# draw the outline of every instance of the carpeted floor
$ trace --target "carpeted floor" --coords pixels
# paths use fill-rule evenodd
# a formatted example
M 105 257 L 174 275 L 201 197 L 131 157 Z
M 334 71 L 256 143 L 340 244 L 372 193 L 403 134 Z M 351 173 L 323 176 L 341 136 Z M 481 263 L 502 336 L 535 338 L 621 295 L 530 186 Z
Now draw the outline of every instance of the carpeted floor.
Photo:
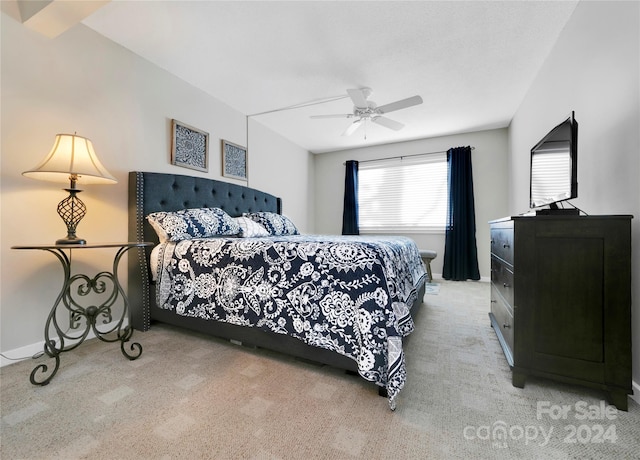
M 126 361 L 117 346 L 93 340 L 62 356 L 61 370 L 47 387 L 33 387 L 28 380 L 30 371 L 41 360 L 18 363 L 1 369 L 1 459 L 12 459 L 303 459 L 407 459 L 586 458 L 623 459 L 640 458 L 640 406 L 631 400 L 629 412 L 601 411 L 604 395 L 598 391 L 536 379 L 528 380 L 524 390 L 511 386 L 510 371 L 488 320 L 489 284 L 480 282 L 450 282 L 439 280 L 439 293 L 425 296 L 425 303 L 416 318 L 416 330 L 406 343 L 408 382 L 399 397 L 396 412 L 390 411 L 386 399 L 379 397 L 375 386 L 334 369 L 300 362 L 278 354 L 243 347 L 165 326 L 155 326 L 150 332 L 133 335 L 145 348 L 138 361 Z M 594 419 L 581 419 L 587 408 Z

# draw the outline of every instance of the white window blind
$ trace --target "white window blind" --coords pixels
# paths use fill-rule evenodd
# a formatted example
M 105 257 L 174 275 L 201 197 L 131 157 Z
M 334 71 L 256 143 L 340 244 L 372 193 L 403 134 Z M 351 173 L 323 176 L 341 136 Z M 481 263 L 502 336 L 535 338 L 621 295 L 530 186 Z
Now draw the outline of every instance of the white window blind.
M 426 155 L 360 163 L 358 179 L 359 225 L 361 232 L 423 232 L 444 231 L 446 225 L 447 203 L 447 169 L 446 152 Z

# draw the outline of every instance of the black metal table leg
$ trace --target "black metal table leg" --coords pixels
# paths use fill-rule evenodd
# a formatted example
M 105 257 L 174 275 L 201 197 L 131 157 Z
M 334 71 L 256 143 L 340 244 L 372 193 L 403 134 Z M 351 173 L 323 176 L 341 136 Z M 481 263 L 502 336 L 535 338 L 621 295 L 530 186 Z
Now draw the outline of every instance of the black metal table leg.
M 52 369 L 46 364 L 39 364 L 31 371 L 30 382 L 35 385 L 47 385 L 56 374 L 60 365 L 60 354 L 74 349 L 84 342 L 91 330 L 99 340 L 106 342 L 120 342 L 121 353 L 130 360 L 136 360 L 142 353 L 142 346 L 137 342 L 130 342 L 133 334 L 129 301 L 118 279 L 118 269 L 121 258 L 130 249 L 151 244 L 149 243 L 112 243 L 108 244 L 68 246 L 52 245 L 14 247 L 14 249 L 39 249 L 52 253 L 59 261 L 63 267 L 64 282 L 46 320 L 44 334 L 44 354 L 56 361 Z M 84 274 L 71 275 L 71 260 L 64 250 L 73 249 L 110 248 L 117 247 L 118 249 L 113 261 L 112 271 L 102 271 L 92 278 Z M 62 305 L 68 311 L 70 326 L 66 331 L 59 325 L 57 312 Z M 114 324 L 112 308 L 119 299 L 123 303 L 122 313 Z M 98 305 L 88 305 L 90 294 L 96 294 L 102 299 Z M 68 332 L 72 329 L 80 328 L 84 322 L 84 329 L 74 332 Z M 110 324 L 106 331 L 102 326 Z M 52 331 L 57 337 L 51 338 Z M 38 378 L 48 373 L 43 379 Z

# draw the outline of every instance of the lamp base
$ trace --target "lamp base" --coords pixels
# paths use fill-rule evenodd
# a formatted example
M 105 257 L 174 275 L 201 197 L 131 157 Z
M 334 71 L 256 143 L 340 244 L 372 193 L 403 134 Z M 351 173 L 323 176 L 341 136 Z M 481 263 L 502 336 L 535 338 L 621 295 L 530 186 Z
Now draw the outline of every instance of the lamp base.
M 59 239 L 54 243 L 57 245 L 82 245 L 86 244 L 86 240 L 80 238 L 74 237 L 67 237 L 65 238 Z
M 65 190 L 69 192 L 69 196 L 64 199 L 58 204 L 57 211 L 67 227 L 67 237 L 57 240 L 55 244 L 62 245 L 82 245 L 86 244 L 86 240 L 76 237 L 76 228 L 81 219 L 86 215 L 86 206 L 77 195 L 82 191 L 75 188 L 77 178 L 73 174 L 70 178 L 71 182 L 71 187 Z

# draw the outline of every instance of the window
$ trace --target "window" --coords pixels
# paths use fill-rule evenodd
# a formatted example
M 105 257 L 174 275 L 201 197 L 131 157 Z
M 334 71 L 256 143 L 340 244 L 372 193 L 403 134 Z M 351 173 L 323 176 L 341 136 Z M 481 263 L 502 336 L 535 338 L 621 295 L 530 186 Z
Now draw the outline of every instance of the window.
M 359 221 L 360 230 L 365 233 L 380 232 L 439 232 L 445 230 L 447 214 L 447 167 L 446 152 L 387 160 L 361 162 L 359 166 L 358 183 Z

